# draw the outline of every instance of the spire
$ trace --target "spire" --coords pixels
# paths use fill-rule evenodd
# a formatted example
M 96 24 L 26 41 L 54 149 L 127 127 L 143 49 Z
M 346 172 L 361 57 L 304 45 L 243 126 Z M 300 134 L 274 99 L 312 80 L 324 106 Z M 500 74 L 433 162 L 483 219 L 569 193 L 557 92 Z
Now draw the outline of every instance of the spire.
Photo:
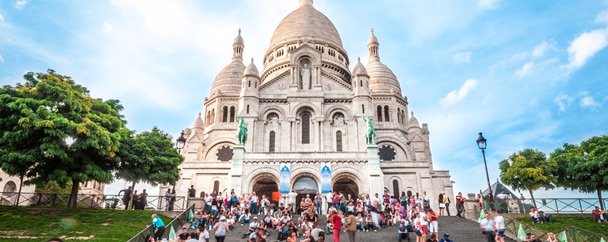
M 242 57 L 244 46 L 244 42 L 242 37 L 241 36 L 241 28 L 240 30 L 239 28 L 237 37 L 234 39 L 233 46 L 233 59 L 242 59 Z
M 375 36 L 373 28 L 371 30 L 371 34 L 368 40 L 368 48 L 370 60 L 379 60 L 379 43 L 377 37 Z
M 313 0 L 300 0 L 299 6 L 301 7 L 304 6 L 308 5 L 312 6 L 313 4 Z

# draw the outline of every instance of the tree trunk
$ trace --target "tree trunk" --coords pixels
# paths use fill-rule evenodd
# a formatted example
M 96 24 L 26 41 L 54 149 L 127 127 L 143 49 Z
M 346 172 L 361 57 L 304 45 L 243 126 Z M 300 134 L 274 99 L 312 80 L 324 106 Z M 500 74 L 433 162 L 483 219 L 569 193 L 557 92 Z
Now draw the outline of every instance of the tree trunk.
M 18 194 L 16 201 L 15 206 L 18 206 L 19 204 L 21 194 L 23 183 L 23 177 L 25 176 L 21 175 L 20 176 L 20 182 Z
M 597 189 L 597 192 L 599 201 L 600 207 L 602 211 L 604 210 L 604 206 L 603 199 L 601 193 L 602 191 L 599 189 Z
M 134 203 L 135 186 L 136 184 L 134 180 L 132 183 L 131 189 L 132 188 L 131 192 L 130 201 L 129 200 L 127 207 L 128 205 L 128 208 L 134 209 L 135 204 Z
M 533 206 L 536 208 L 538 208 L 536 204 L 535 198 L 534 197 L 533 192 L 534 191 L 530 190 L 529 191 L 533 204 Z
M 72 185 L 70 196 L 68 202 L 68 208 L 73 209 L 77 208 L 78 193 L 79 189 L 79 185 L 80 181 L 76 180 L 73 180 Z

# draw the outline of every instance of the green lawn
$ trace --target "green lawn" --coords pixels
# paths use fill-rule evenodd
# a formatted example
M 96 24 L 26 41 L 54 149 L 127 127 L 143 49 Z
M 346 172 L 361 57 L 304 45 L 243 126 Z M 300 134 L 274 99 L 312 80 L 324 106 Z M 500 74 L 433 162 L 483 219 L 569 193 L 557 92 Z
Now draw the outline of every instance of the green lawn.
M 536 228 L 549 232 L 557 233 L 562 231 L 569 227 L 574 226 L 578 228 L 586 230 L 590 232 L 603 235 L 608 236 L 608 224 L 604 223 L 598 223 L 593 221 L 591 215 L 553 215 L 554 222 L 550 223 L 538 224 L 532 225 Z M 531 219 L 527 216 L 515 218 L 517 221 L 523 223 L 531 225 Z
M 73 210 L 54 208 L 35 208 L 7 206 L 0 206 L 0 241 L 45 241 L 50 238 L 55 237 L 65 237 L 64 241 L 125 241 L 146 227 L 151 221 L 151 211 L 131 211 L 100 209 L 81 209 Z M 170 218 L 160 215 L 165 223 L 170 222 Z

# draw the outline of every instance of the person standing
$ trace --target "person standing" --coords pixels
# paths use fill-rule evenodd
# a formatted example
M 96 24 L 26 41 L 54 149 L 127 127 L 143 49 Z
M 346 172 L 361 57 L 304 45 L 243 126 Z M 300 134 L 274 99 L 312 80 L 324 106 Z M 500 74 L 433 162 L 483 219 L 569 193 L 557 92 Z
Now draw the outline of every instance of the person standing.
M 332 211 L 333 214 L 331 218 L 331 221 L 333 226 L 334 242 L 340 242 L 340 233 L 342 226 L 342 219 L 338 212 L 335 210 Z
M 169 210 L 171 198 L 172 196 L 171 190 L 169 187 L 166 192 L 164 196 L 165 198 L 166 207 L 165 210 L 170 211 L 172 210 Z
M 484 231 L 487 237 L 487 241 L 490 242 L 495 242 L 496 240 L 495 241 L 496 234 L 494 229 L 495 229 L 494 221 L 491 217 L 491 213 L 487 213 L 484 218 L 484 219 L 481 220 L 480 225 L 480 226 Z
M 322 211 L 322 197 L 320 193 L 318 192 L 317 192 L 314 199 L 315 201 L 316 211 L 317 215 L 321 215 Z
M 325 198 L 327 203 L 327 214 L 329 214 L 329 212 L 333 204 L 333 194 L 330 190 L 330 192 L 326 194 Z
M 132 187 L 130 186 L 126 189 L 120 190 L 118 194 L 124 193 L 122 199 L 122 201 L 125 206 L 125 210 L 128 210 L 130 200 L 131 200 L 132 191 Z
M 444 194 L 442 193 L 440 193 L 438 198 L 439 210 L 439 216 L 444 216 L 445 203 L 444 202 Z
M 439 237 L 438 230 L 438 223 L 437 214 L 431 209 L 429 209 L 429 213 L 427 215 L 429 219 L 430 223 L 429 227 L 430 231 L 430 233 L 435 235 L 436 239 L 437 238 Z
M 215 237 L 217 242 L 223 242 L 225 239 L 227 231 L 226 217 L 222 216 L 221 215 L 219 222 L 214 225 L 212 229 L 212 233 L 213 233 Z
M 449 208 L 449 206 L 451 202 L 451 200 L 449 196 L 447 196 L 444 192 L 443 194 L 445 207 L 446 213 L 447 211 L 447 216 L 451 216 Z
M 496 233 L 497 231 L 496 237 L 496 241 L 499 242 L 504 242 L 505 232 L 505 222 L 504 218 L 498 210 L 494 211 L 495 215 L 496 214 L 494 218 L 495 228 Z
M 147 199 L 148 195 L 145 188 L 143 191 L 140 195 L 138 203 L 138 209 L 140 210 L 144 210 L 146 205 L 147 205 Z
M 156 240 L 161 240 L 163 235 L 165 231 L 165 225 L 161 218 L 156 215 L 158 214 L 152 214 L 151 216 L 152 218 L 152 220 L 151 227 L 152 225 L 155 230 L 154 237 Z
M 355 242 L 355 237 L 357 229 L 357 218 L 355 217 L 353 212 L 349 211 L 347 214 L 347 220 L 346 218 L 345 228 L 348 234 L 349 238 L 349 242 Z
M 462 191 L 461 193 L 460 191 L 456 197 L 456 203 L 457 213 L 457 217 L 463 218 L 462 214 L 464 211 L 464 199 L 462 195 Z
M 196 191 L 193 185 L 191 185 L 191 186 L 188 190 L 188 197 L 195 197 L 196 195 Z

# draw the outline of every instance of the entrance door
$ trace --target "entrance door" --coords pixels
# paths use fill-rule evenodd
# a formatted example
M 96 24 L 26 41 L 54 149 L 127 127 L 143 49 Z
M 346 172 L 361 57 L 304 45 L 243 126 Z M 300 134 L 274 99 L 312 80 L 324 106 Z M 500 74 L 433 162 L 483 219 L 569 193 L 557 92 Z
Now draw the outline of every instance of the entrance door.
M 261 201 L 262 195 L 265 195 L 267 199 L 271 200 L 273 191 L 274 192 L 278 192 L 278 186 L 277 184 L 272 178 L 268 177 L 264 177 L 255 181 L 255 183 L 253 186 L 253 193 L 254 191 Z M 276 202 L 278 201 L 274 201 L 272 202 Z
M 300 209 L 300 204 L 302 200 L 306 198 L 308 194 L 314 203 L 314 198 L 316 193 L 319 191 L 318 186 L 318 185 L 312 178 L 308 177 L 301 177 L 296 180 L 293 187 L 293 191 L 298 194 L 296 197 L 296 208 L 298 212 Z
M 354 200 L 359 194 L 358 187 L 356 183 L 352 179 L 345 177 L 341 178 L 340 178 L 334 183 L 332 191 L 337 192 L 342 192 L 346 198 L 347 196 L 348 198 L 348 194 L 350 194 Z

